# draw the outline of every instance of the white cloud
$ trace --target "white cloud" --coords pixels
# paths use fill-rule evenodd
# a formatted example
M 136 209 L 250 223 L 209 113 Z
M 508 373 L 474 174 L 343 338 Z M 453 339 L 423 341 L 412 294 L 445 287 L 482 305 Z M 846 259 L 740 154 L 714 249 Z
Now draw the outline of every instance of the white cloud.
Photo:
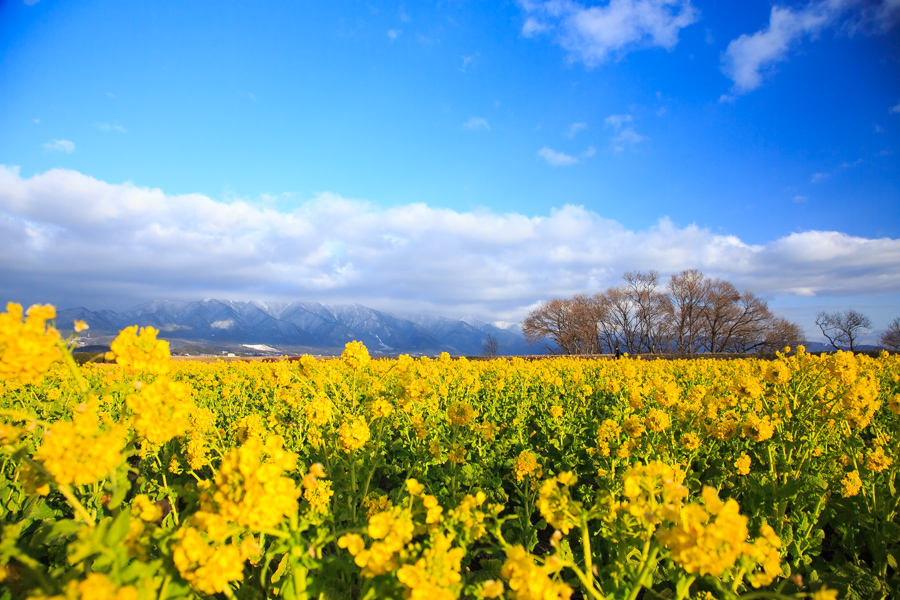
M 579 132 L 587 127 L 587 124 L 582 122 L 575 122 L 570 125 L 565 134 L 567 138 L 572 138 L 579 133 Z
M 48 151 L 58 151 L 68 153 L 72 153 L 75 149 L 75 144 L 69 140 L 59 139 L 55 139 L 44 144 L 43 147 Z
M 469 65 L 481 54 L 476 53 L 468 56 L 462 56 L 461 58 L 462 62 L 462 66 L 460 67 L 460 71 L 464 73 L 466 72 Z
M 831 174 L 820 172 L 816 172 L 811 176 L 810 182 L 814 184 L 819 183 L 829 178 Z
M 605 124 L 615 132 L 611 140 L 611 146 L 615 152 L 622 152 L 628 147 L 632 148 L 648 138 L 636 132 L 634 128 L 629 124 L 634 120 L 630 114 L 622 114 L 620 115 L 611 115 L 605 119 Z
M 24 0 L 24 4 L 29 5 L 27 6 L 32 6 L 38 3 L 40 1 L 38 0 Z
M 99 123 L 95 125 L 100 131 L 107 132 L 127 133 L 127 130 L 123 127 L 119 125 L 106 123 Z M 251 99 L 255 99 L 251 93 L 250 95 Z
M 897 101 L 899 102 L 895 105 L 889 108 L 889 113 L 894 114 L 900 114 L 900 101 Z
M 632 269 L 658 269 L 664 276 L 693 267 L 769 298 L 810 296 L 819 302 L 843 296 L 900 296 L 900 239 L 872 239 L 825 231 L 798 232 L 757 246 L 693 225 L 681 227 L 664 218 L 645 230 L 632 230 L 581 206 L 567 205 L 540 216 L 479 210 L 464 212 L 418 204 L 385 208 L 325 192 L 287 213 L 244 201 L 223 203 L 199 194 L 169 195 L 161 190 L 103 182 L 72 170 L 55 169 L 25 179 L 16 168 L 0 166 L 0 279 L 0 301 L 51 302 L 63 307 L 122 308 L 152 299 L 188 300 L 209 297 L 239 300 L 358 302 L 388 310 L 519 321 L 534 303 L 552 297 L 599 290 L 620 283 L 620 273 Z
M 392 40 L 392 41 L 397 39 L 402 32 L 402 30 L 394 29 L 389 29 L 386 34 L 388 38 Z
M 519 0 L 527 16 L 521 32 L 527 37 L 545 33 L 552 33 L 555 42 L 567 50 L 572 60 L 579 60 L 592 67 L 615 56 L 621 56 L 633 50 L 648 47 L 660 47 L 670 50 L 677 46 L 679 31 L 699 20 L 699 11 L 691 5 L 690 0 L 610 0 L 607 4 L 598 6 L 586 6 L 573 0 Z
M 490 131 L 490 126 L 487 120 L 483 118 L 479 117 L 472 117 L 462 125 L 463 129 L 469 130 L 480 131 Z
M 537 151 L 537 156 L 543 159 L 551 166 L 569 166 L 578 163 L 578 158 L 556 151 L 546 146 Z
M 765 28 L 752 34 L 744 34 L 730 42 L 721 59 L 722 72 L 734 82 L 730 94 L 722 95 L 721 101 L 731 101 L 735 96 L 749 92 L 761 86 L 765 78 L 779 62 L 785 61 L 790 53 L 807 37 L 814 38 L 828 28 L 838 26 L 850 31 L 874 29 L 876 33 L 884 33 L 894 25 L 900 12 L 900 0 L 886 0 L 864 3 L 859 0 L 815 0 L 796 8 L 785 6 L 772 6 L 769 22 Z
M 634 120 L 630 114 L 624 114 L 622 115 L 611 115 L 604 120 L 607 126 L 611 127 L 616 131 L 620 130 L 623 124 L 632 122 Z
M 794 202 L 801 203 L 807 202 L 809 199 L 809 197 L 805 195 L 794 195 L 792 199 Z
M 595 155 L 596 154 L 596 150 L 594 146 L 590 144 L 586 150 L 581 153 L 581 156 L 585 158 L 589 158 Z

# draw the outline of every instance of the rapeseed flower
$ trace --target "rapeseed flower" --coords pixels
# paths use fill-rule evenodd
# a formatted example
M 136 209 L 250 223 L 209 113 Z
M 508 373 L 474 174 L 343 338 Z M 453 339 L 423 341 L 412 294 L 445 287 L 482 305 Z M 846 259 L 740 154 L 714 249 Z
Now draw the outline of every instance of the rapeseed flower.
M 846 474 L 841 482 L 842 486 L 842 495 L 845 497 L 849 497 L 856 496 L 859 492 L 862 486 L 862 482 L 860 477 L 858 471 L 854 470 Z
M 341 359 L 350 367 L 355 370 L 360 370 L 370 362 L 371 358 L 364 344 L 357 341 L 352 341 L 347 343 L 344 350 L 341 355 Z
M 350 453 L 363 447 L 370 438 L 371 434 L 367 422 L 361 417 L 350 417 L 339 426 L 338 434 L 341 445 L 345 453 Z
M 554 572 L 552 568 L 535 564 L 533 557 L 519 544 L 507 550 L 507 558 L 501 569 L 501 575 L 509 582 L 510 596 L 511 600 L 566 600 L 571 597 L 573 591 L 565 582 L 552 580 L 550 575 Z
M 270 436 L 263 443 L 258 437 L 251 437 L 241 446 L 232 450 L 223 458 L 212 489 L 201 494 L 201 509 L 193 516 L 198 523 L 205 523 L 213 537 L 225 523 L 232 522 L 257 530 L 277 527 L 284 518 L 297 511 L 300 492 L 292 479 L 283 474 L 296 468 L 296 454 L 283 450 L 283 440 L 278 436 Z
M 119 586 L 110 581 L 107 576 L 101 573 L 90 573 L 83 581 L 68 581 L 63 594 L 48 597 L 41 594 L 28 596 L 29 600 L 138 600 L 138 590 L 133 586 Z
M 517 481 L 522 481 L 529 477 L 539 478 L 541 474 L 541 467 L 537 460 L 537 454 L 527 450 L 522 450 L 515 460 L 513 467 Z
M 27 310 L 24 322 L 21 305 L 11 302 L 7 304 L 7 312 L 0 314 L 0 381 L 16 379 L 23 384 L 31 384 L 37 382 L 53 363 L 61 359 L 62 355 L 58 345 L 61 336 L 54 327 L 47 325 L 47 321 L 55 318 L 56 314 L 54 306 L 48 305 L 33 305 Z
M 58 421 L 49 427 L 45 432 L 40 446 L 33 457 L 44 466 L 58 484 L 86 485 L 102 480 L 124 461 L 123 451 L 126 443 L 127 429 L 124 425 L 108 423 L 108 419 L 102 419 L 98 414 L 96 405 L 84 403 L 74 408 L 71 421 Z
M 689 573 L 718 576 L 733 565 L 744 552 L 748 534 L 746 517 L 740 515 L 738 503 L 732 499 L 722 502 L 713 488 L 705 486 L 703 493 L 704 505 L 688 504 L 680 510 L 673 526 L 660 530 L 657 535 L 661 543 L 671 551 L 673 560 Z
M 746 453 L 742 453 L 741 455 L 734 464 L 735 468 L 736 468 L 739 475 L 746 475 L 750 473 L 751 459 Z
M 168 372 L 170 366 L 169 362 L 170 354 L 168 342 L 156 339 L 159 332 L 154 328 L 149 326 L 142 329 L 135 325 L 122 330 L 117 337 L 110 345 L 111 351 L 105 355 L 108 360 L 114 359 L 128 373 L 164 374 Z
M 190 428 L 190 417 L 196 408 L 191 396 L 191 390 L 187 384 L 174 381 L 163 375 L 148 385 L 142 386 L 140 393 L 129 395 L 125 402 L 134 414 L 133 425 L 136 433 L 151 444 L 158 446 L 177 436 L 183 435 Z
M 214 594 L 223 592 L 230 582 L 243 580 L 243 568 L 244 560 L 238 547 L 225 543 L 210 546 L 199 531 L 192 527 L 185 527 L 176 534 L 172 548 L 172 557 L 176 567 L 183 578 L 196 590 L 203 594 Z

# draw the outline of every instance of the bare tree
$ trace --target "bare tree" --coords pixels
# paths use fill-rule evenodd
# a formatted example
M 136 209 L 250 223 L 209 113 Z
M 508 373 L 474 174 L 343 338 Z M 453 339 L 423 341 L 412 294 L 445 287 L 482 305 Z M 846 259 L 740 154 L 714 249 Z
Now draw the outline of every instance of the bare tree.
M 880 345 L 885 349 L 895 352 L 900 352 L 900 318 L 895 318 L 881 336 L 879 340 Z
M 763 350 L 771 352 L 779 351 L 786 347 L 795 348 L 804 342 L 805 336 L 803 329 L 798 325 L 780 317 L 775 317 L 770 320 L 763 347 Z
M 552 353 L 575 354 L 588 354 L 594 351 L 596 343 L 596 323 L 593 319 L 594 312 L 589 305 L 589 299 L 585 296 L 578 296 L 573 299 L 553 299 L 532 310 L 521 324 L 526 341 L 532 343 L 540 339 L 547 338 L 553 341 L 557 348 L 548 345 L 547 349 Z
M 622 276 L 626 283 L 625 289 L 634 309 L 637 332 L 636 341 L 638 351 L 655 352 L 665 352 L 668 348 L 670 338 L 669 315 L 671 311 L 671 302 L 667 296 L 659 291 L 659 274 L 655 271 L 651 270 L 646 272 L 638 271 L 629 271 Z
M 602 295 L 602 304 L 604 308 L 600 324 L 601 334 L 613 347 L 622 346 L 627 353 L 635 354 L 640 351 L 640 344 L 639 325 L 637 311 L 627 291 L 621 287 L 607 289 Z
M 498 356 L 499 350 L 499 341 L 496 337 L 489 333 L 484 343 L 483 348 L 483 355 L 492 358 Z
M 752 291 L 745 291 L 732 307 L 731 320 L 726 322 L 726 326 L 720 339 L 721 345 L 718 351 L 745 353 L 758 351 L 762 349 L 772 321 L 774 317 L 769 310 L 766 302 L 758 297 Z
M 699 270 L 691 269 L 672 276 L 667 286 L 670 302 L 670 317 L 672 337 L 675 351 L 682 354 L 695 354 L 703 349 L 704 342 L 702 334 L 703 328 L 703 313 L 709 293 L 709 281 Z
M 554 299 L 533 310 L 523 322 L 523 330 L 529 343 L 546 337 L 556 344 L 549 351 L 569 354 L 590 354 L 614 351 L 617 347 L 631 354 L 677 352 L 692 354 L 703 352 L 752 352 L 776 349 L 802 342 L 803 332 L 798 326 L 772 314 L 765 301 L 749 291 L 739 292 L 733 284 L 721 279 L 709 279 L 697 270 L 687 270 L 672 277 L 665 287 L 660 286 L 658 272 L 629 271 L 623 275 L 624 285 L 610 288 L 593 296 L 577 295 L 571 299 Z
M 816 318 L 816 324 L 835 349 L 840 349 L 840 344 L 849 346 L 850 351 L 854 351 L 860 335 L 867 333 L 872 321 L 866 316 L 853 309 L 848 309 L 842 312 L 838 311 L 828 313 L 824 311 L 819 313 Z
M 722 279 L 710 280 L 706 301 L 702 313 L 704 324 L 703 331 L 705 339 L 705 347 L 708 352 L 721 352 L 726 345 L 722 338 L 726 336 L 731 323 L 735 320 L 735 311 L 734 306 L 740 299 L 740 295 L 734 285 Z

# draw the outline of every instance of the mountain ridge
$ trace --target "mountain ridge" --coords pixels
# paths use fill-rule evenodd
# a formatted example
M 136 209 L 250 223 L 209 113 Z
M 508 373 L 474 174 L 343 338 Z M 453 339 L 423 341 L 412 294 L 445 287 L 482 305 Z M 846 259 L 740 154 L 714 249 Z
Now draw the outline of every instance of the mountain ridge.
M 402 354 L 435 355 L 444 352 L 456 355 L 481 355 L 489 335 L 499 341 L 499 355 L 535 354 L 536 349 L 528 344 L 517 325 L 501 327 L 467 317 L 457 320 L 431 315 L 411 315 L 401 316 L 370 308 L 358 303 L 333 305 L 302 301 L 275 304 L 253 301 L 237 301 L 206 298 L 198 301 L 154 300 L 120 312 L 105 309 L 94 311 L 79 307 L 57 311 L 57 323 L 60 331 L 71 331 L 75 319 L 88 322 L 89 329 L 79 340 L 80 344 L 95 344 L 113 340 L 120 330 L 133 325 L 154 327 L 160 331 L 159 338 L 169 341 L 174 351 L 183 346 L 203 346 L 219 352 L 259 353 L 258 347 L 268 346 L 281 353 L 313 352 L 325 354 L 339 352 L 348 341 L 361 341 L 373 354 L 389 356 Z

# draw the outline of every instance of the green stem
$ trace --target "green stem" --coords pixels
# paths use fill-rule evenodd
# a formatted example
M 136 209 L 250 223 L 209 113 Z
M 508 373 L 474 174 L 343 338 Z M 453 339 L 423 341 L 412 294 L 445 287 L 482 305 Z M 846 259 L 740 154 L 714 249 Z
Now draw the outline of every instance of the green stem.
M 582 583 L 588 595 L 596 600 L 606 600 L 606 597 L 601 592 L 597 590 L 589 580 L 589 575 L 586 575 L 578 566 L 573 563 L 563 563 L 571 569 Z
M 696 575 L 691 575 L 685 579 L 684 577 L 680 578 L 678 583 L 676 586 L 676 591 L 677 589 L 675 600 L 682 600 L 688 592 L 692 583 L 696 580 Z
M 584 556 L 587 580 L 586 585 L 590 590 L 594 588 L 593 572 L 592 555 L 586 516 L 582 513 L 581 520 L 582 544 Z
M 171 580 L 171 575 L 167 574 L 162 584 L 158 598 L 158 600 L 163 600 L 165 599 L 168 586 Z
M 93 517 L 89 514 L 81 503 L 74 495 L 71 488 L 68 484 L 56 484 L 59 490 L 76 512 L 88 525 L 92 527 L 95 525 Z
M 649 538 L 645 543 L 643 552 L 644 560 L 641 570 L 629 593 L 626 597 L 626 600 L 635 600 L 640 591 L 644 586 L 644 582 L 650 572 L 650 570 L 656 563 L 656 557 L 659 551 L 659 547 L 653 547 L 651 551 L 649 549 L 651 542 Z

